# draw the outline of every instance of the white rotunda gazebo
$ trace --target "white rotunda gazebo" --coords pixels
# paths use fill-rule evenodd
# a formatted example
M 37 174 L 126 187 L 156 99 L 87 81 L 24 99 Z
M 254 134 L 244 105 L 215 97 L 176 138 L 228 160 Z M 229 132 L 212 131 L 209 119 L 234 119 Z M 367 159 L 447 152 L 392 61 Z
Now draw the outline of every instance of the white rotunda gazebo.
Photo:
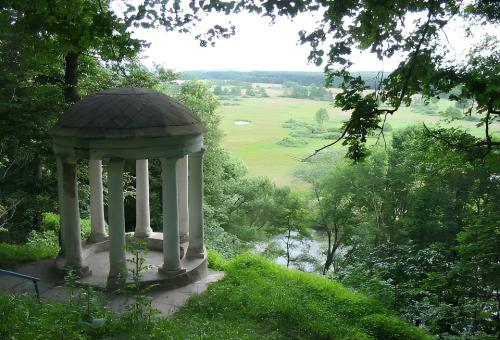
M 109 250 L 109 267 L 108 284 L 113 285 L 126 273 L 124 200 L 123 191 L 123 173 L 125 160 L 136 160 L 136 226 L 134 236 L 147 237 L 153 233 L 150 224 L 148 159 L 157 158 L 161 160 L 163 235 L 163 263 L 159 270 L 161 275 L 172 278 L 186 272 L 181 260 L 180 243 L 188 244 L 186 258 L 207 258 L 203 240 L 203 179 L 202 166 L 204 125 L 186 106 L 159 92 L 147 89 L 130 87 L 105 90 L 85 98 L 69 108 L 50 131 L 52 137 L 57 164 L 59 201 L 61 221 L 61 235 L 66 267 L 73 266 L 82 277 L 91 274 L 86 264 L 80 233 L 80 220 L 76 163 L 81 159 L 89 159 L 89 168 L 91 224 L 91 242 L 106 243 Z M 105 236 L 104 220 L 102 169 L 103 160 L 108 166 L 108 214 L 109 238 Z

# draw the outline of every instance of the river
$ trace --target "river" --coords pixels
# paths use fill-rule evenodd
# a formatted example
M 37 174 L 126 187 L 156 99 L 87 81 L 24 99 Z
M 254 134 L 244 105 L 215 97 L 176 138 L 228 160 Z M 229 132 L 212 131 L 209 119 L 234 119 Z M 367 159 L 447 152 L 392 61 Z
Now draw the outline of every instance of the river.
M 324 253 L 327 248 L 327 242 L 320 232 L 312 231 L 311 238 L 299 237 L 298 232 L 291 232 L 290 256 L 292 260 L 290 264 L 290 267 L 299 269 L 308 272 L 321 272 L 325 257 Z M 275 236 L 268 241 L 264 242 L 260 242 L 255 245 L 255 251 L 259 253 L 263 253 L 267 255 L 273 254 L 274 262 L 284 266 L 287 264 L 286 251 L 286 246 L 287 234 L 284 234 Z

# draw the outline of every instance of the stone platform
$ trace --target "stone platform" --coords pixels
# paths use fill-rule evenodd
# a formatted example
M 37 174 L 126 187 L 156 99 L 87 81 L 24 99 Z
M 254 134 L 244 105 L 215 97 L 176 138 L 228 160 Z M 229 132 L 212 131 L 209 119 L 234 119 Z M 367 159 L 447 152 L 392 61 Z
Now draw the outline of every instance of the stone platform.
M 159 287 L 146 293 L 152 300 L 152 307 L 156 308 L 165 316 L 169 316 L 180 308 L 185 305 L 190 296 L 203 293 L 208 287 L 210 283 L 218 281 L 224 277 L 224 272 L 214 271 L 208 268 L 207 275 L 198 281 L 191 283 L 179 288 L 169 290 Z M 16 268 L 15 271 L 28 275 L 40 278 L 39 285 L 41 300 L 50 300 L 63 301 L 67 300 L 70 294 L 69 288 L 63 285 L 62 279 L 58 273 L 56 266 L 55 260 L 41 260 Z M 35 296 L 35 290 L 32 282 L 9 276 L 0 275 L 0 290 L 6 293 L 25 294 Z M 127 301 L 127 297 L 107 292 L 104 296 L 110 308 L 114 311 L 118 313 L 122 312 L 125 308 Z
M 199 280 L 207 275 L 207 260 L 206 256 L 202 258 L 190 258 L 184 257 L 181 261 L 181 266 L 186 269 L 186 272 L 173 276 L 168 276 L 158 271 L 163 264 L 163 252 L 155 250 L 151 250 L 146 254 L 142 255 L 145 260 L 145 266 L 150 267 L 142 274 L 142 278 L 140 284 L 145 286 L 154 284 L 163 288 L 170 289 L 178 288 Z M 85 263 L 91 271 L 91 275 L 83 278 L 80 281 L 84 283 L 88 283 L 98 289 L 105 290 L 107 285 L 107 281 L 109 270 L 109 255 L 107 251 L 103 251 L 91 254 L 85 259 Z M 127 266 L 129 270 L 135 267 L 133 263 L 127 261 Z M 129 260 L 133 258 L 133 254 L 126 252 L 126 259 Z M 128 281 L 130 283 L 130 271 Z
M 152 306 L 159 310 L 165 315 L 170 315 L 183 306 L 191 295 L 200 294 L 207 289 L 208 285 L 223 278 L 224 273 L 211 270 L 207 268 L 207 257 L 191 258 L 185 254 L 188 244 L 181 244 L 182 250 L 181 264 L 187 272 L 171 277 L 157 271 L 163 264 L 162 239 L 162 233 L 154 233 L 147 241 L 148 252 L 143 255 L 145 262 L 150 268 L 142 274 L 141 285 L 155 285 L 155 287 L 147 293 L 152 299 Z M 114 294 L 113 290 L 107 290 L 107 280 L 109 269 L 108 240 L 104 240 L 100 242 L 83 244 L 83 256 L 85 265 L 89 267 L 92 274 L 79 280 L 83 283 L 89 283 L 97 289 L 103 291 L 109 306 L 116 312 L 121 312 L 127 302 L 127 297 Z M 63 264 L 62 258 L 57 260 L 44 260 L 35 262 L 16 268 L 14 271 L 40 278 L 39 286 L 41 298 L 63 301 L 69 296 L 68 288 L 64 286 L 64 280 L 60 269 Z M 34 287 L 32 282 L 12 277 L 0 275 L 0 291 L 12 293 L 23 293 L 34 294 Z M 132 259 L 132 254 L 126 252 L 126 259 Z M 128 268 L 133 268 L 133 263 L 127 262 Z
M 197 281 L 207 275 L 207 253 L 203 254 L 203 257 L 190 257 L 185 254 L 188 247 L 188 243 L 184 243 L 180 244 L 181 266 L 186 271 L 171 277 L 157 270 L 163 266 L 163 233 L 154 232 L 148 237 L 143 239 L 148 251 L 140 255 L 145 259 L 144 265 L 147 269 L 141 274 L 140 286 L 146 286 L 153 285 L 167 289 L 175 289 Z M 89 267 L 91 274 L 80 279 L 81 282 L 90 284 L 97 289 L 106 290 L 107 288 L 109 269 L 109 263 L 108 240 L 106 239 L 100 242 L 92 243 L 84 243 L 82 252 L 84 265 Z M 127 261 L 127 267 L 130 271 L 135 266 L 131 261 L 134 257 L 130 252 L 126 252 L 125 257 Z M 131 273 L 129 270 L 127 283 L 132 283 L 131 278 Z M 64 265 L 61 258 L 58 266 L 62 268 Z M 126 238 L 133 237 L 133 233 L 128 233 Z

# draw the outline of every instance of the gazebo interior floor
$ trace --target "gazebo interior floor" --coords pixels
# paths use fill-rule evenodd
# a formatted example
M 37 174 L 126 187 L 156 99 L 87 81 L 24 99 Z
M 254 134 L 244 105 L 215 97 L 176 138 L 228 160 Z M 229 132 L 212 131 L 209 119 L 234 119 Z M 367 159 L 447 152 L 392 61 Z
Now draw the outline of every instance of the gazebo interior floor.
M 198 280 L 207 274 L 207 261 L 206 256 L 203 258 L 190 258 L 186 256 L 181 260 L 181 266 L 187 271 L 174 276 L 169 276 L 158 271 L 163 264 L 163 252 L 156 250 L 149 250 L 141 255 L 146 261 L 143 265 L 147 268 L 141 274 L 142 277 L 140 281 L 140 285 L 157 285 L 162 288 L 172 289 L 177 288 Z M 79 280 L 80 282 L 90 284 L 96 288 L 101 289 L 106 289 L 108 280 L 109 268 L 109 252 L 106 249 L 89 255 L 85 260 L 85 265 L 89 267 L 91 274 Z M 126 251 L 127 267 L 129 271 L 128 275 L 127 282 L 131 282 L 131 271 L 136 265 L 131 261 L 134 257 L 132 253 Z

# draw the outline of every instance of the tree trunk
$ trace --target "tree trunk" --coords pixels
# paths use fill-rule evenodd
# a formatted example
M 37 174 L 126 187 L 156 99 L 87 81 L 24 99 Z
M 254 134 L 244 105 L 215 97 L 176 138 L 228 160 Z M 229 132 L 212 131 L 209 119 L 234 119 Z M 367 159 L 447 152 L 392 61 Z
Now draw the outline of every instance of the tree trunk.
M 291 228 L 289 224 L 288 227 L 288 231 L 286 247 L 287 257 L 287 268 L 289 267 L 290 261 L 290 244 L 291 232 Z
M 331 254 L 333 253 L 331 252 L 332 246 L 332 235 L 331 231 L 327 226 L 328 245 L 327 253 L 327 257 L 325 262 L 322 275 L 326 275 L 326 274 L 329 269 L 331 265 L 332 259 Z
M 35 181 L 33 188 L 34 190 L 34 194 L 36 195 L 40 193 L 40 183 L 42 179 L 42 162 L 41 160 L 37 155 L 34 160 L 33 169 L 33 174 Z M 42 212 L 38 209 L 41 209 L 38 207 L 34 214 L 32 224 L 33 222 L 33 229 L 39 230 L 41 229 L 42 219 Z
M 331 230 L 327 228 L 328 241 L 328 245 L 327 256 L 323 270 L 323 275 L 326 275 L 330 268 L 333 263 L 336 252 L 340 245 L 341 237 L 340 235 L 339 237 L 339 232 L 340 232 L 338 224 L 334 221 L 333 245 L 332 242 L 332 232 Z
M 78 62 L 79 54 L 75 52 L 68 52 L 65 56 L 65 68 L 64 97 L 66 104 L 70 105 L 80 100 L 80 96 L 78 90 Z M 58 238 L 60 246 L 60 250 L 59 255 L 62 256 L 64 255 L 64 251 L 62 243 L 61 227 L 60 229 L 59 227 Z
M 80 100 L 80 96 L 78 92 L 78 62 L 79 54 L 74 52 L 68 52 L 65 57 L 65 83 L 64 94 L 65 102 L 69 104 L 75 103 Z

